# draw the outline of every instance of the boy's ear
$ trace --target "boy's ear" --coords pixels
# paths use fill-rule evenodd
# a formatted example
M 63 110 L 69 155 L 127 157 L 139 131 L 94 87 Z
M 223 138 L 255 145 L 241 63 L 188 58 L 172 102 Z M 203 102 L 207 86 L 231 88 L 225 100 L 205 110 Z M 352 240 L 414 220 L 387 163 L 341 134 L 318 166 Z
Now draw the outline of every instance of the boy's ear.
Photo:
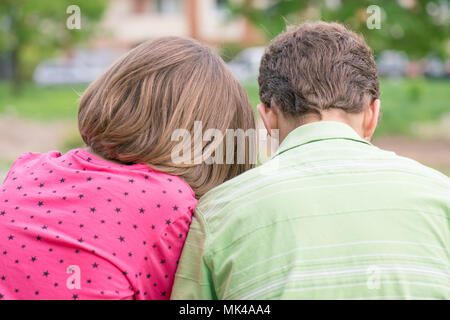
M 364 138 L 369 141 L 370 141 L 374 133 L 377 126 L 380 114 L 381 103 L 379 99 L 375 99 L 364 112 L 364 124 L 363 122 Z
M 278 126 L 278 116 L 277 111 L 272 108 L 269 107 L 264 104 L 259 104 L 257 107 L 259 113 L 261 117 L 265 127 L 269 135 L 272 135 L 272 130 L 275 129 L 279 129 Z

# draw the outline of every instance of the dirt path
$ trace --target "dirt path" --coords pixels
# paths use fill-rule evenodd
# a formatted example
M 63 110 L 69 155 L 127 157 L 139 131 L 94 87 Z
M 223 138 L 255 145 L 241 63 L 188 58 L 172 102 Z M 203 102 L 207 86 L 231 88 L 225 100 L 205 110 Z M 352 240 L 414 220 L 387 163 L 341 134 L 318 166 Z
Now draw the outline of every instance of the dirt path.
M 444 140 L 432 140 L 422 141 L 400 136 L 391 136 L 377 139 L 373 141 L 375 145 L 383 149 L 393 151 L 402 156 L 408 157 L 433 167 L 443 170 L 448 174 L 450 173 L 450 141 Z
M 12 115 L 0 115 L 0 182 L 2 182 L 11 163 L 22 153 L 31 151 L 36 152 L 45 152 L 51 150 L 59 150 L 66 140 L 76 131 L 76 124 L 74 121 L 64 120 L 41 122 L 25 119 Z M 393 151 L 400 155 L 412 158 L 427 165 L 437 168 L 450 175 L 450 139 L 445 138 L 436 138 L 422 141 L 413 138 L 398 136 L 390 136 L 381 138 L 375 140 L 374 144 L 384 149 Z
M 45 152 L 51 150 L 57 150 L 62 146 L 67 138 L 75 129 L 75 123 L 72 121 L 64 120 L 40 122 L 33 120 L 20 118 L 14 115 L 0 115 L 0 182 L 2 182 L 7 172 L 12 161 L 16 159 L 22 153 L 31 151 L 36 152 Z

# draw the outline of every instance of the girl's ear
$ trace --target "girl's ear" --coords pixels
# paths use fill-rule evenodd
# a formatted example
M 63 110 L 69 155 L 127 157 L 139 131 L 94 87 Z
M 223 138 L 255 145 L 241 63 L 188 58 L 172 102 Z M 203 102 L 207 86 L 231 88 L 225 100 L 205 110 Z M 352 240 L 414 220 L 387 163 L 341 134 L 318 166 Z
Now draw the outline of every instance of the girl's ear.
M 278 126 L 278 115 L 276 111 L 269 107 L 264 104 L 260 104 L 256 107 L 261 117 L 265 127 L 269 135 L 271 135 L 273 129 L 279 129 Z

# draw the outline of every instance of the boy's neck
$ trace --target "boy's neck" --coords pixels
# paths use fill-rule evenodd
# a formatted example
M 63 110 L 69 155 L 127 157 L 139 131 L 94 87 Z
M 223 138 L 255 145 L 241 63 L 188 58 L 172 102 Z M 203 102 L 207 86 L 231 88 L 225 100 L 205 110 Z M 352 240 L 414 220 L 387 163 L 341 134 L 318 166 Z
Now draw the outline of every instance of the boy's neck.
M 279 135 L 280 143 L 284 140 L 289 133 L 298 127 L 310 123 L 322 121 L 330 121 L 341 122 L 346 124 L 353 128 L 362 138 L 363 136 L 363 131 L 362 127 L 363 115 L 362 113 L 354 114 L 347 113 L 342 110 L 338 109 L 331 109 L 322 112 L 321 115 L 315 114 L 308 114 L 296 119 L 287 119 L 284 117 L 281 119 L 279 119 Z

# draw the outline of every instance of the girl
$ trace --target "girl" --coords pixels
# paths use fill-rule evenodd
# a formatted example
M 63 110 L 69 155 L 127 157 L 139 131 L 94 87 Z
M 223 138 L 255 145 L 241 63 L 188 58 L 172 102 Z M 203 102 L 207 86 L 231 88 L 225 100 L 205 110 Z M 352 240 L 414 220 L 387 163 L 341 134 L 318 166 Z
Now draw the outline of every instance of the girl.
M 216 129 L 223 133 L 228 129 L 254 129 L 253 113 L 244 90 L 232 76 L 221 59 L 204 46 L 192 40 L 169 37 L 142 44 L 124 56 L 88 87 L 81 99 L 79 110 L 79 130 L 87 147 L 69 151 L 64 155 L 55 151 L 43 154 L 29 153 L 22 155 L 13 165 L 0 190 L 0 299 L 169 299 L 177 264 L 198 198 L 213 187 L 252 167 L 248 160 L 242 164 L 227 164 L 225 160 L 209 164 L 197 160 L 205 150 L 211 153 L 226 145 L 225 138 L 202 141 L 200 146 L 194 146 L 195 139 L 173 140 L 173 132 L 178 129 L 194 134 L 194 121 L 200 121 L 203 130 Z M 182 150 L 195 150 L 188 154 L 192 161 L 173 161 L 173 151 L 176 146 Z M 216 152 L 215 158 L 224 153 Z

